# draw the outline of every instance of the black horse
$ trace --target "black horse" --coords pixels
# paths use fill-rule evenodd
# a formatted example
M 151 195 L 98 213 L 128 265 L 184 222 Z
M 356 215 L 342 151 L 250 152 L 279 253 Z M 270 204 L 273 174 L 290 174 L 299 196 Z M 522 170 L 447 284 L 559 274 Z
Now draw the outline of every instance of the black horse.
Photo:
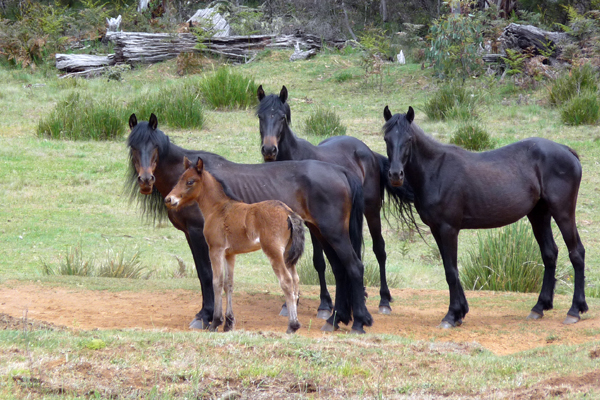
M 291 122 L 291 112 L 287 100 L 288 95 L 287 88 L 283 86 L 279 95 L 266 96 L 261 84 L 258 89 L 259 106 L 257 112 L 261 137 L 261 151 L 264 161 L 307 160 L 319 160 L 339 165 L 361 180 L 365 198 L 364 214 L 373 242 L 373 251 L 380 267 L 380 296 L 379 313 L 390 314 L 392 298 L 387 284 L 386 273 L 386 259 L 385 242 L 381 232 L 381 211 L 384 201 L 384 188 L 393 201 L 397 214 L 403 215 L 413 215 L 405 212 L 413 198 L 412 190 L 407 183 L 401 187 L 392 187 L 387 179 L 389 163 L 386 157 L 374 152 L 360 140 L 349 136 L 339 136 L 328 138 L 316 146 L 307 141 L 296 136 L 289 126 Z M 319 275 L 322 301 L 319 310 L 328 317 L 331 311 L 331 302 L 325 282 L 325 263 L 320 245 L 313 237 L 313 263 Z M 330 303 L 323 302 L 328 298 Z
M 527 319 L 541 319 L 545 310 L 552 309 L 555 284 L 555 273 L 558 250 L 551 230 L 551 217 L 555 220 L 566 244 L 575 275 L 574 294 L 572 304 L 564 323 L 576 323 L 588 308 L 585 300 L 584 277 L 584 264 L 585 252 L 576 227 L 575 214 L 577 197 L 582 175 L 582 169 L 577 153 L 568 147 L 542 138 L 529 138 L 495 150 L 479 153 L 470 152 L 456 146 L 442 144 L 427 135 L 413 122 L 415 114 L 411 106 L 407 113 L 392 115 L 387 105 L 384 110 L 385 124 L 383 128 L 390 165 L 389 177 L 392 184 L 401 185 L 405 177 L 412 183 L 415 194 L 414 204 L 424 223 L 429 226 L 441 253 L 450 294 L 449 310 L 440 325 L 445 328 L 460 325 L 468 310 L 468 304 L 460 282 L 457 266 L 457 240 L 460 229 L 495 228 L 513 223 L 527 215 L 540 248 L 545 268 L 542 288 L 537 302 Z
M 353 332 L 364 333 L 363 326 L 372 326 L 372 318 L 365 305 L 363 287 L 363 265 L 359 258 L 362 244 L 362 217 L 364 201 L 361 183 L 357 178 L 345 172 L 341 167 L 317 161 L 290 161 L 282 163 L 250 165 L 233 163 L 216 154 L 200 151 L 185 150 L 171 143 L 168 137 L 157 128 L 157 118 L 153 113 L 148 122 L 138 122 L 134 113 L 129 120 L 131 131 L 128 140 L 130 151 L 130 184 L 132 195 L 143 194 L 145 210 L 154 214 L 167 211 L 164 205 L 164 197 L 173 189 L 184 169 L 183 160 L 185 155 L 190 159 L 202 158 L 206 169 L 225 185 L 237 197 L 248 204 L 268 200 L 281 200 L 302 217 L 313 235 L 318 238 L 330 261 L 336 278 L 336 299 L 334 311 L 322 330 L 336 330 L 339 322 L 346 324 L 354 317 Z M 204 221 L 197 204 L 177 211 L 169 210 L 168 216 L 174 226 L 185 233 L 193 255 L 203 294 L 203 307 L 190 326 L 196 328 L 205 328 L 212 317 L 214 308 L 214 295 L 212 287 L 212 274 L 207 247 L 203 234 Z

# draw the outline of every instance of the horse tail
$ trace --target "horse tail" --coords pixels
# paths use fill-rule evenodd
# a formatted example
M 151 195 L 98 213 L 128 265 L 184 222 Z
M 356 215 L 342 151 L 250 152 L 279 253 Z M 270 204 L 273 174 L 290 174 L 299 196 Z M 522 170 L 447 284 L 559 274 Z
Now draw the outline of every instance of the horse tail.
M 352 203 L 349 225 L 349 234 L 353 249 L 358 257 L 362 260 L 363 230 L 364 198 L 362 183 L 358 178 L 345 172 L 351 191 Z
M 409 227 L 414 227 L 420 234 L 420 231 L 414 216 L 411 203 L 414 203 L 415 194 L 412 187 L 409 182 L 405 179 L 404 184 L 398 188 L 391 185 L 388 176 L 390 165 L 389 159 L 381 154 L 375 153 L 378 161 L 380 173 L 380 183 L 382 203 L 384 198 L 384 190 L 388 194 L 390 206 L 389 209 L 393 216 L 397 218 Z M 382 207 L 383 209 L 384 218 L 389 222 L 386 207 Z
M 286 255 L 285 256 L 285 265 L 290 266 L 295 265 L 303 253 L 305 244 L 304 229 L 304 222 L 300 216 L 294 212 L 290 212 L 287 219 L 288 221 L 288 228 L 290 231 L 290 238 L 288 242 Z

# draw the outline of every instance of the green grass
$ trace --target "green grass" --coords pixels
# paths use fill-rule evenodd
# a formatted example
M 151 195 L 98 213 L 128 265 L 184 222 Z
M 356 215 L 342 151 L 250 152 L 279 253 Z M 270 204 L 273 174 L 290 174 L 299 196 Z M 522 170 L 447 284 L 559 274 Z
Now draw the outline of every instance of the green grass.
M 229 67 L 220 67 L 212 74 L 204 76 L 198 83 L 198 89 L 207 105 L 215 109 L 247 109 L 258 103 L 257 96 L 258 85 L 255 83 L 254 78 L 248 77 L 241 73 Z
M 465 123 L 459 127 L 450 140 L 450 142 L 469 150 L 476 151 L 481 151 L 493 148 L 493 144 L 489 133 L 482 127 L 479 124 L 471 122 L 472 123 Z
M 599 81 L 598 74 L 589 63 L 579 67 L 575 67 L 559 76 L 548 88 L 548 99 L 550 103 L 555 106 L 563 105 L 573 98 L 584 93 L 596 93 L 599 89 L 598 85 Z
M 304 129 L 307 134 L 315 136 L 323 137 L 345 135 L 347 127 L 342 123 L 340 118 L 332 108 L 321 106 L 317 106 L 304 121 Z
M 423 107 L 425 113 L 432 121 L 450 119 L 463 121 L 475 118 L 475 107 L 477 100 L 475 95 L 470 89 L 466 88 L 464 84 L 453 83 L 451 84 L 446 84 L 440 88 L 434 95 L 430 97 Z
M 584 124 L 592 125 L 597 124 L 600 119 L 600 101 L 596 92 L 587 92 L 572 98 L 565 103 L 561 111 L 561 120 L 568 125 L 578 126 Z

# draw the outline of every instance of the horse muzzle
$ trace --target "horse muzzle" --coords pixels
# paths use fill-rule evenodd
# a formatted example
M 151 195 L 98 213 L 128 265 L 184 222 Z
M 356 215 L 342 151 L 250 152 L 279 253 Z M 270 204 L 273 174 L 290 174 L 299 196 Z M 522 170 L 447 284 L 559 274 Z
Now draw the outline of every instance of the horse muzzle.
M 390 171 L 388 175 L 391 186 L 395 187 L 399 187 L 403 185 L 404 179 L 404 171 L 394 172 Z
M 178 208 L 180 203 L 179 199 L 173 196 L 167 196 L 164 201 L 167 208 L 170 209 L 176 209 Z
M 263 159 L 265 162 L 276 161 L 277 153 L 278 155 L 278 150 L 277 146 L 267 146 L 263 145 L 262 147 L 261 145 L 261 152 L 263 156 Z
M 140 193 L 146 195 L 152 194 L 153 190 L 153 185 L 155 181 L 155 179 L 154 175 L 150 175 L 149 177 L 143 176 L 139 175 L 141 176 L 138 176 L 138 184 L 140 188 Z

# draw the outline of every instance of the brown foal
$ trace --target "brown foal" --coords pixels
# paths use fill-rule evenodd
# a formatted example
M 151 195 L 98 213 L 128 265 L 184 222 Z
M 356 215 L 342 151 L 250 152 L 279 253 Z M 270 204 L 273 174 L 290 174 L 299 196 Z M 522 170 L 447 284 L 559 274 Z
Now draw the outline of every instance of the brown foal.
M 296 269 L 296 264 L 304 249 L 304 226 L 302 218 L 281 201 L 272 200 L 249 204 L 237 200 L 230 195 L 227 188 L 205 169 L 201 158 L 193 165 L 186 156 L 184 162 L 185 170 L 176 185 L 166 197 L 165 202 L 168 208 L 177 210 L 193 201 L 197 202 L 205 220 L 204 233 L 208 246 L 213 273 L 213 285 L 215 300 L 213 319 L 209 329 L 215 332 L 223 322 L 222 293 L 224 288 L 227 298 L 224 331 L 233 330 L 235 320 L 232 309 L 232 296 L 235 255 L 256 251 L 261 249 L 269 259 L 285 296 L 289 319 L 287 333 L 293 333 L 301 327 L 296 313 L 299 291 L 299 279 Z

